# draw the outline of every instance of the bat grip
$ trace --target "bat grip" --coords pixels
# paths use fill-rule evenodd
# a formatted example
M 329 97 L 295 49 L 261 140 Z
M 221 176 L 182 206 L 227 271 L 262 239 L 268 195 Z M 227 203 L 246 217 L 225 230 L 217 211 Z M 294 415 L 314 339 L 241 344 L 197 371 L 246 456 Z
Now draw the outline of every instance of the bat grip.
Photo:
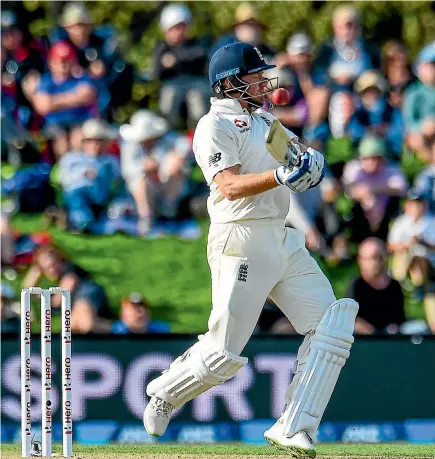
M 307 151 L 307 147 L 303 144 L 295 140 L 290 140 L 293 145 L 293 150 L 296 150 L 297 154 L 293 156 L 294 160 L 292 160 L 294 167 L 299 167 L 301 163 L 301 158 L 303 154 L 303 153 Z

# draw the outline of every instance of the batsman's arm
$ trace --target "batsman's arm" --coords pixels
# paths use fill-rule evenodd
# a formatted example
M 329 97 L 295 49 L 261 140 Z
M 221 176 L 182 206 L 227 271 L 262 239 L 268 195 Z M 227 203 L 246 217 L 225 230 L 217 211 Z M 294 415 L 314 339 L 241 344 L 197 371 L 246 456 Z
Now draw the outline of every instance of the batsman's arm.
M 274 176 L 274 171 L 272 170 L 257 174 L 240 174 L 240 165 L 236 165 L 219 172 L 213 179 L 222 195 L 227 199 L 231 201 L 259 194 L 267 191 L 279 186 Z

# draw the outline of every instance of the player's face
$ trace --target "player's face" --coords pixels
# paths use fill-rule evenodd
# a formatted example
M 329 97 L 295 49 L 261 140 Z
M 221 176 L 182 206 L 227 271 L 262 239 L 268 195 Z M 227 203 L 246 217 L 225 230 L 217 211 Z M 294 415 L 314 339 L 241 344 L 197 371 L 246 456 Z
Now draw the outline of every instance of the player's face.
M 256 73 L 250 74 L 243 77 L 242 80 L 243 81 L 250 84 L 248 91 L 247 91 L 252 98 L 256 102 L 263 103 L 265 99 L 264 93 L 269 90 L 268 79 L 264 76 L 264 72 L 258 72 Z

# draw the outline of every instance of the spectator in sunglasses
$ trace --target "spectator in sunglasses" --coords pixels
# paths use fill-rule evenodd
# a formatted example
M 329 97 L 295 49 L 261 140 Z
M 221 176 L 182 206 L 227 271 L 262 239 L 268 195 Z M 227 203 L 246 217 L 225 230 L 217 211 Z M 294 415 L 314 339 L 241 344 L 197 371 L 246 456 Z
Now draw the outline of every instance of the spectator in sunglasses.
M 329 69 L 334 63 L 346 67 L 345 73 L 354 79 L 364 71 L 372 68 L 376 69 L 380 68 L 380 53 L 377 46 L 365 39 L 362 35 L 362 28 L 359 14 L 353 6 L 349 5 L 340 5 L 334 11 L 332 20 L 333 30 L 333 36 L 322 45 L 314 62 L 314 82 L 317 84 L 328 84 Z

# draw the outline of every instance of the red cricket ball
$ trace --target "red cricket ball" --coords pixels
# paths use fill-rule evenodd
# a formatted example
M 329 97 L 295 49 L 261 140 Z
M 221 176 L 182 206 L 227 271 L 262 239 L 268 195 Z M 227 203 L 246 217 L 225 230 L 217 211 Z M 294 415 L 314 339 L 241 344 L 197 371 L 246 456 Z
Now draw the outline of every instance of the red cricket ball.
M 278 105 L 285 105 L 289 103 L 290 99 L 290 95 L 288 91 L 286 89 L 282 88 L 277 88 L 279 89 L 274 90 L 271 96 L 271 100 L 273 104 Z

